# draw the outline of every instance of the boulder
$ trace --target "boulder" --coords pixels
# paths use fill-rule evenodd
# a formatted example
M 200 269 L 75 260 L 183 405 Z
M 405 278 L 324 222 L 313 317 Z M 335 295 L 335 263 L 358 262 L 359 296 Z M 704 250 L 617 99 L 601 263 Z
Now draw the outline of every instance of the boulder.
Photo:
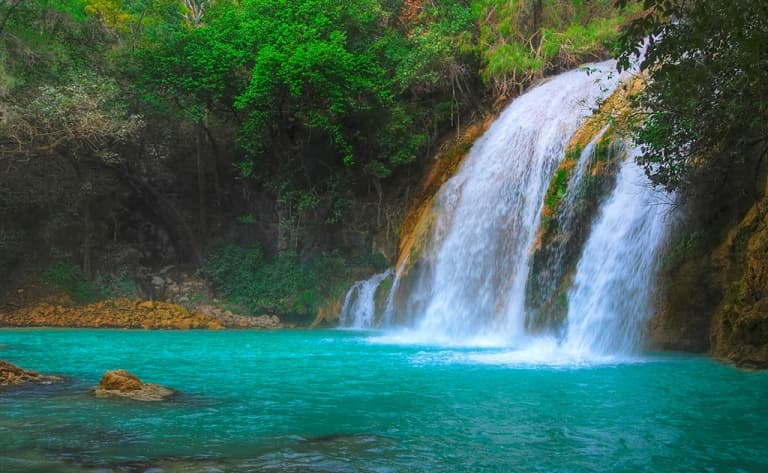
M 174 390 L 163 386 L 142 382 L 139 378 L 125 370 L 120 369 L 106 372 L 100 381 L 99 386 L 95 388 L 95 395 L 102 397 L 120 397 L 140 401 L 163 401 L 175 394 Z
M 28 371 L 9 363 L 0 360 L 0 386 L 19 385 L 28 382 L 32 382 L 44 384 L 49 384 L 63 380 L 60 377 L 47 375 L 42 375 L 34 371 Z

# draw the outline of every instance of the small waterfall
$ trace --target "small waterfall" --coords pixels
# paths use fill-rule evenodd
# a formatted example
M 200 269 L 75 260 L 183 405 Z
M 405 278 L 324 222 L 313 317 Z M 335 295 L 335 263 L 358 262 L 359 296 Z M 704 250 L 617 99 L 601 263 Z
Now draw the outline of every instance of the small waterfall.
M 567 333 L 564 343 L 566 351 L 583 355 L 591 353 L 597 355 L 632 353 L 640 348 L 643 325 L 651 314 L 651 302 L 659 254 L 666 235 L 669 195 L 653 188 L 641 169 L 631 158 L 622 164 L 613 193 L 604 205 L 585 245 L 577 267 L 572 288 L 569 292 L 569 303 L 567 319 Z
M 379 286 L 388 276 L 392 275 L 392 270 L 387 271 L 377 274 L 366 280 L 356 282 L 349 290 L 346 294 L 341 313 L 341 323 L 342 327 L 361 329 L 365 329 L 374 327 L 376 314 L 375 299 L 376 292 Z
M 593 138 L 582 151 L 576 168 L 572 176 L 568 185 L 569 189 L 578 189 L 584 179 L 587 168 L 597 151 L 598 144 L 607 130 L 609 126 L 605 125 Z M 571 231 L 576 212 L 576 200 L 579 193 L 571 191 L 567 192 L 561 205 L 565 210 L 560 223 L 560 227 L 567 231 Z
M 596 163 L 601 160 L 600 142 L 610 126 L 606 125 L 596 133 L 579 154 L 578 159 L 567 183 L 566 191 L 559 204 L 552 202 L 549 208 L 550 214 L 548 222 L 542 226 L 531 260 L 531 267 L 526 293 L 526 326 L 529 330 L 536 331 L 551 329 L 557 331 L 560 320 L 566 316 L 561 297 L 564 286 L 568 284 L 568 274 L 577 261 L 578 255 L 588 235 L 590 219 L 596 213 L 602 195 L 599 188 L 603 180 L 610 180 L 606 168 L 612 158 L 620 162 L 625 153 L 617 150 L 625 147 L 612 145 L 617 151 L 614 157 L 605 156 L 600 176 L 592 176 L 592 170 L 596 170 Z

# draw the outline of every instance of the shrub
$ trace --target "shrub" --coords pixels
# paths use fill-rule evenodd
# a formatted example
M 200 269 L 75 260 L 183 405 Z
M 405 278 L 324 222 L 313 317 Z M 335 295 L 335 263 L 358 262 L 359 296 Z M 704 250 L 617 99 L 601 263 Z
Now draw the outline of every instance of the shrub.
M 315 314 L 319 306 L 326 298 L 340 296 L 355 280 L 373 272 L 383 270 L 387 265 L 386 259 L 381 255 L 352 258 L 345 257 L 338 253 L 326 253 L 302 257 L 292 252 L 284 252 L 268 257 L 257 247 L 242 247 L 235 245 L 221 245 L 213 249 L 207 256 L 202 273 L 213 285 L 216 292 L 228 302 L 243 307 L 253 315 L 271 313 L 303 319 Z
M 43 273 L 43 277 L 46 282 L 54 287 L 63 291 L 67 294 L 74 300 L 80 303 L 91 303 L 103 298 L 104 295 L 100 287 L 95 283 L 86 279 L 82 273 L 78 266 L 62 261 L 57 261 L 50 265 Z

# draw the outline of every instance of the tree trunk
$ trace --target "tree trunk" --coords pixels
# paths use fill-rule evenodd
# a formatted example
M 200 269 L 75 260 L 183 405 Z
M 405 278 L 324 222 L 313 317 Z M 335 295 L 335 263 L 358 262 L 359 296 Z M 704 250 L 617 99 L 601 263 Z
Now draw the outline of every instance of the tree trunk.
M 220 156 L 219 148 L 213 135 L 207 123 L 205 123 L 204 128 L 205 136 L 210 146 L 213 158 L 212 169 L 214 183 L 215 199 L 215 206 L 220 210 L 222 206 L 222 197 L 220 176 L 218 167 L 220 160 Z
M 276 248 L 277 252 L 282 252 L 289 249 L 292 240 L 291 233 L 291 228 L 292 224 L 291 220 L 290 211 L 287 204 L 280 202 L 276 202 L 277 226 L 277 231 Z
M 382 223 L 381 222 L 382 213 L 383 197 L 383 191 L 381 183 L 378 177 L 373 177 L 372 181 L 377 194 L 378 199 L 377 206 L 377 212 L 376 225 L 377 231 L 381 227 Z
M 86 279 L 91 279 L 93 275 L 92 254 L 92 232 L 91 228 L 92 224 L 92 219 L 90 205 L 90 197 L 85 193 L 82 197 L 83 203 L 82 207 L 83 217 L 83 239 L 82 250 L 83 254 L 82 265 L 82 272 Z
M 205 170 L 205 164 L 202 152 L 202 142 L 204 138 L 203 133 L 204 128 L 202 123 L 198 123 L 196 131 L 196 151 L 197 173 L 198 195 L 198 222 L 201 238 L 205 241 L 207 235 L 206 220 L 206 193 Z

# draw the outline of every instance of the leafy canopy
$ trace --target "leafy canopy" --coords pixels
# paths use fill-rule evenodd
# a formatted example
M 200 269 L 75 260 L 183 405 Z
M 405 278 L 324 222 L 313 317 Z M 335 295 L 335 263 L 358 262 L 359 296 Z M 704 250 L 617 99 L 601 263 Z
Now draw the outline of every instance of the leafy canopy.
M 638 108 L 646 114 L 635 130 L 636 139 L 643 148 L 639 159 L 654 182 L 667 188 L 688 191 L 703 176 L 715 174 L 725 175 L 734 166 L 740 167 L 767 146 L 768 134 L 768 10 L 768 0 L 646 0 L 647 13 L 633 22 L 621 37 L 619 63 L 626 69 L 633 56 L 640 56 L 645 38 L 649 41 L 641 66 L 651 78 L 648 86 L 637 98 Z

